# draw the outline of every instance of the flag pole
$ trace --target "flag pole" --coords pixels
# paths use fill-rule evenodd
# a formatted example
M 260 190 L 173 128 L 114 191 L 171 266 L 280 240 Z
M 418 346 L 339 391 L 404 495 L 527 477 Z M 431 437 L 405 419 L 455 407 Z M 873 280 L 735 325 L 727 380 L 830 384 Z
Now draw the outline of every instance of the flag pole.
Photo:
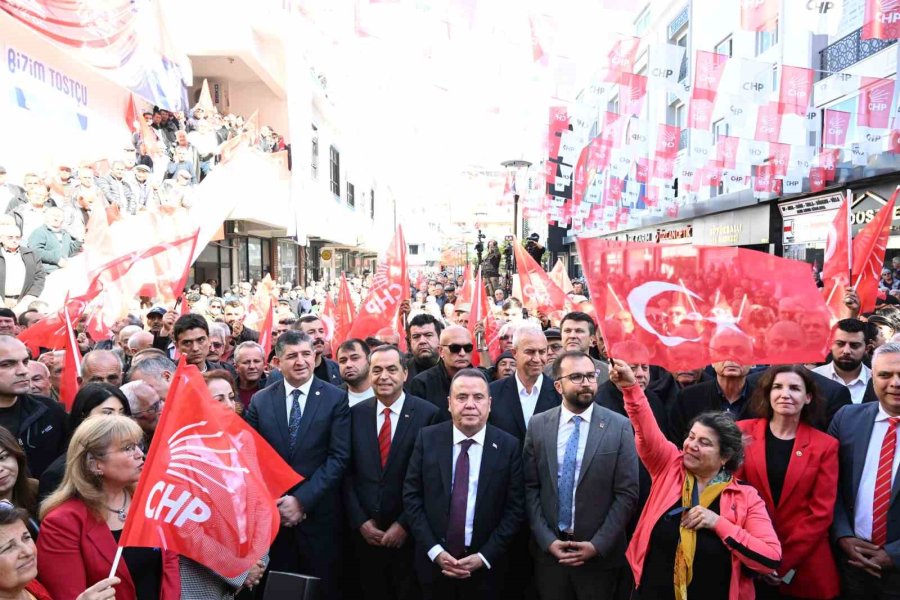
M 698 311 L 696 306 L 693 301 L 691 296 L 688 291 L 684 283 L 682 278 L 679 278 L 679 283 L 682 288 L 684 294 L 692 308 L 693 312 L 697 313 Z
M 852 216 L 851 212 L 852 198 L 852 190 L 848 189 L 846 198 L 847 206 L 847 221 L 846 225 L 847 229 L 848 277 L 848 282 L 853 281 L 852 276 Z
M 111 570 L 108 577 L 113 577 L 115 574 L 122 555 L 123 550 L 123 546 L 119 545 L 117 549 L 112 566 Z
M 626 310 L 623 304 L 616 293 L 612 288 L 610 283 L 607 283 L 607 287 L 610 292 L 613 296 L 617 303 L 621 312 Z

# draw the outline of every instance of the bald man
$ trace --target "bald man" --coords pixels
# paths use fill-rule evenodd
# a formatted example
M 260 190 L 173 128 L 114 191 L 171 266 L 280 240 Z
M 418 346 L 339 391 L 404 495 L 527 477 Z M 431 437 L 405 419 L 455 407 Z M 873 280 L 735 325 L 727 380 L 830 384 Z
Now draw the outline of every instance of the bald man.
M 437 364 L 417 375 L 410 384 L 410 393 L 415 396 L 423 398 L 437 406 L 440 410 L 436 422 L 450 420 L 448 401 L 450 390 L 450 383 L 454 375 L 462 369 L 470 368 L 474 346 L 471 335 L 466 328 L 456 325 L 448 327 L 442 331 L 440 337 L 439 360 Z
M 46 365 L 38 361 L 30 361 L 28 365 L 29 372 L 30 392 L 31 394 L 51 397 L 52 390 L 50 380 L 50 371 Z
M 153 341 L 153 334 L 147 331 L 139 331 L 131 336 L 128 340 L 126 352 L 130 356 L 134 357 L 134 355 L 141 351 L 152 347 Z
M 140 379 L 122 385 L 121 390 L 128 400 L 132 418 L 136 421 L 143 431 L 145 436 L 145 441 L 148 447 L 155 432 L 164 403 L 164 398 L 160 398 L 158 391 Z
M 80 374 L 78 378 L 79 386 L 89 383 L 107 383 L 117 387 L 121 385 L 123 380 L 123 363 L 118 354 L 109 350 L 93 350 L 85 355 L 82 361 Z
M 12 432 L 17 439 L 27 441 L 23 445 L 31 477 L 38 477 L 51 462 L 65 450 L 66 434 L 65 425 L 66 415 L 61 406 L 49 398 L 32 394 L 29 367 L 29 353 L 25 345 L 16 339 L 8 336 L 0 336 L 0 425 Z

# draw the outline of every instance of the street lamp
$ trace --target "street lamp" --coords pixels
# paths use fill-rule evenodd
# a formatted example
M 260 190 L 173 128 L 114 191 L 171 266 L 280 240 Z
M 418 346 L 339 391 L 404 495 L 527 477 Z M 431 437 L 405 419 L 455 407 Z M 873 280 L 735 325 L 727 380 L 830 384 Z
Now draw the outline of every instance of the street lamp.
M 508 171 L 512 169 L 516 171 L 522 168 L 529 168 L 532 164 L 531 162 L 520 159 L 516 159 L 504 161 L 500 164 Z M 514 210 L 513 217 L 513 235 L 518 239 L 518 207 L 519 195 L 517 190 L 515 190 L 513 196 L 513 206 Z

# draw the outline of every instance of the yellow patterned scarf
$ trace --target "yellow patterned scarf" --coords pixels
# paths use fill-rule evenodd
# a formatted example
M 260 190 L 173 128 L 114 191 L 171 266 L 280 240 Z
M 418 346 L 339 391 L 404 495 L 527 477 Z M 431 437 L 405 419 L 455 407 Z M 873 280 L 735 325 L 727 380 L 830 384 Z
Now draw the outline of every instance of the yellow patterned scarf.
M 687 590 L 692 580 L 694 555 L 696 548 L 697 531 L 680 526 L 680 540 L 676 550 L 674 566 L 674 588 L 676 600 L 687 600 Z M 690 472 L 686 472 L 682 493 L 682 506 L 686 512 L 697 503 L 706 508 L 720 495 L 722 491 L 732 480 L 731 474 L 723 469 L 710 482 L 699 495 L 699 503 L 694 488 L 696 483 L 695 478 Z

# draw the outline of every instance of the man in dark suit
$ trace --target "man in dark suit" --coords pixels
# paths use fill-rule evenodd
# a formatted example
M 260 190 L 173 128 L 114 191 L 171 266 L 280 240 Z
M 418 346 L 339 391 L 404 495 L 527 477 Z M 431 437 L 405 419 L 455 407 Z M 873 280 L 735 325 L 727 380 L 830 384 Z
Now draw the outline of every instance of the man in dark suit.
M 440 409 L 439 421 L 450 420 L 450 413 L 448 407 L 448 398 L 451 380 L 460 369 L 471 367 L 472 352 L 474 348 L 471 335 L 466 328 L 454 325 L 443 330 L 440 335 L 439 362 L 434 366 L 424 371 L 415 377 L 409 387 L 411 395 L 426 399 Z
M 338 387 L 342 382 L 339 365 L 325 356 L 326 331 L 324 323 L 318 316 L 311 314 L 300 317 L 293 327 L 309 336 L 312 341 L 315 357 L 314 375 L 319 379 Z
M 492 405 L 489 418 L 490 423 L 523 441 L 530 421 L 533 416 L 560 405 L 561 400 L 551 377 L 544 376 L 543 372 L 547 363 L 548 343 L 544 334 L 537 325 L 523 325 L 514 332 L 512 353 L 516 360 L 516 371 L 512 376 L 490 383 L 490 393 Z
M 422 399 L 404 394 L 403 387 L 407 373 L 404 358 L 396 346 L 385 345 L 375 348 L 370 355 L 369 378 L 375 397 L 362 402 L 351 408 L 351 461 L 344 480 L 344 496 L 355 547 L 362 597 L 375 600 L 413 600 L 419 596 L 413 572 L 413 541 L 409 538 L 410 526 L 402 504 L 403 484 L 408 465 L 419 430 L 431 424 L 439 411 L 434 405 Z
M 752 362 L 753 351 L 751 339 L 739 330 L 726 328 L 715 334 L 710 342 L 710 356 L 713 361 L 712 366 L 716 374 L 716 379 L 708 382 L 696 384 L 679 391 L 676 400 L 668 409 L 668 437 L 679 447 L 687 436 L 689 425 L 695 416 L 706 411 L 716 410 L 727 411 L 737 420 L 744 418 L 750 394 L 747 378 Z
M 556 390 L 562 395 L 562 405 L 533 417 L 524 446 L 524 461 L 527 510 L 532 532 L 536 579 L 541 600 L 605 600 L 613 595 L 619 568 L 625 565 L 626 532 L 638 500 L 638 464 L 633 431 L 628 419 L 594 403 L 597 386 L 596 370 L 589 356 L 581 352 L 569 351 L 557 357 L 553 364 Z
M 322 599 L 339 598 L 339 572 L 341 548 L 341 506 L 340 487 L 350 454 L 350 416 L 346 393 L 314 377 L 315 352 L 309 337 L 301 332 L 289 331 L 280 335 L 275 345 L 275 362 L 284 378 L 253 395 L 245 418 L 304 479 L 302 483 L 277 501 L 282 525 L 270 551 L 269 569 L 311 575 L 321 578 Z
M 487 377 L 478 369 L 463 369 L 456 373 L 451 384 L 449 403 L 452 422 L 443 422 L 420 431 L 410 462 L 404 486 L 404 506 L 415 540 L 415 567 L 425 600 L 440 599 L 469 600 L 505 598 L 503 591 L 504 574 L 509 546 L 524 517 L 524 494 L 521 450 L 516 438 L 487 423 L 491 405 Z
M 842 407 L 833 420 L 827 432 L 839 440 L 839 476 L 832 535 L 840 550 L 839 565 L 841 573 L 842 597 L 853 600 L 900 599 L 900 482 L 897 477 L 900 450 L 897 446 L 900 433 L 900 343 L 887 343 L 875 350 L 872 366 L 872 380 L 878 401 Z

